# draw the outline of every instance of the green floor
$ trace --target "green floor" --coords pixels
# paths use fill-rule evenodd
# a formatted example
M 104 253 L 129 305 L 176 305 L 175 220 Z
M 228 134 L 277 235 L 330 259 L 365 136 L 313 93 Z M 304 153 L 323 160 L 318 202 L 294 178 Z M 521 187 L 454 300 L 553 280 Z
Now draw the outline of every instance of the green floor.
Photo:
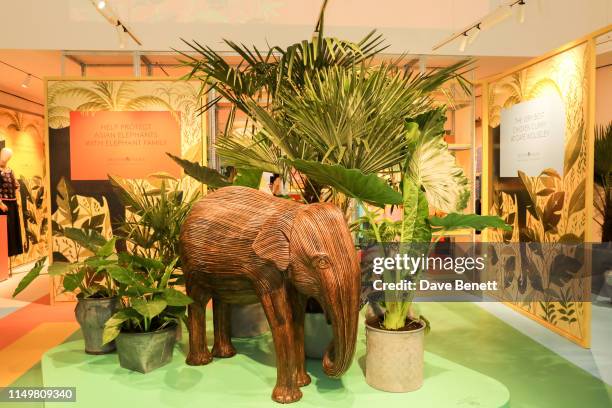
M 507 387 L 511 396 L 511 407 L 543 407 L 612 407 L 611 399 L 612 389 L 590 374 L 559 356 L 475 305 L 467 303 L 426 303 L 421 305 L 421 311 L 432 322 L 432 332 L 426 337 L 426 347 L 429 352 L 495 379 Z M 34 386 L 42 384 L 41 365 L 37 365 L 12 385 L 17 386 Z M 41 407 L 43 404 L 19 404 L 2 404 L 6 407 Z M 76 334 L 66 341 L 78 339 L 80 335 Z M 231 387 L 237 392 L 236 387 Z

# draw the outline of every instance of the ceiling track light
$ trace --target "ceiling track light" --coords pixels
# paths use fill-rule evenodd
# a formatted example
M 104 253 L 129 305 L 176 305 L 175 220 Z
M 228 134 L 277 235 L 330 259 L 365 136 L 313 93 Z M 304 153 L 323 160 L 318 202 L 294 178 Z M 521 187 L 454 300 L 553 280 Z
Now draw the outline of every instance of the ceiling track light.
M 127 38 L 128 35 L 137 45 L 142 46 L 142 43 L 130 29 L 123 23 L 119 19 L 115 13 L 106 1 L 99 0 L 91 0 L 91 2 L 95 7 L 98 12 L 112 25 L 117 28 L 120 38 Z M 121 40 L 119 44 L 120 48 L 125 48 L 126 39 Z M 103 7 L 100 7 L 101 3 L 103 3 Z
M 28 88 L 30 84 L 32 75 L 28 73 L 25 78 L 21 84 L 21 87 L 24 88 Z
M 441 48 L 457 39 L 467 35 L 471 30 L 478 29 L 473 32 L 470 43 L 475 41 L 475 37 L 479 35 L 481 31 L 488 29 L 503 21 L 513 14 L 514 10 L 513 7 L 518 6 L 519 21 L 523 22 L 525 19 L 525 10 L 526 0 L 507 0 L 494 10 L 477 21 L 471 24 L 459 31 L 451 35 L 442 41 L 432 47 L 432 51 L 436 51 Z
M 475 42 L 475 41 L 479 35 L 482 29 L 481 28 L 481 23 L 477 24 L 475 28 L 469 32 L 473 32 L 470 36 L 468 43 L 468 45 L 470 45 Z
M 126 40 L 125 41 L 126 36 L 126 32 L 125 27 L 123 27 L 120 23 L 116 25 L 117 35 L 118 33 L 119 47 L 120 49 L 124 49 Z
M 525 21 L 526 10 L 525 2 L 524 0 L 520 0 L 517 4 L 518 6 L 517 15 L 517 19 L 520 24 L 524 23 Z
M 464 32 L 462 36 L 462 39 L 460 44 L 459 49 L 460 52 L 464 52 L 467 46 L 468 40 L 469 38 L 467 32 Z

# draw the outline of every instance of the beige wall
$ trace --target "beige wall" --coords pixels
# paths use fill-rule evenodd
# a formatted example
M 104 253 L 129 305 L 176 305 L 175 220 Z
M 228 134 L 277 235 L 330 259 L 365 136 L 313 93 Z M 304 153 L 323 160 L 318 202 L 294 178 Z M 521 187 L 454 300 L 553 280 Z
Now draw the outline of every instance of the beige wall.
M 596 113 L 595 113 L 597 125 L 605 125 L 612 121 L 612 65 L 608 65 L 597 69 L 596 74 Z

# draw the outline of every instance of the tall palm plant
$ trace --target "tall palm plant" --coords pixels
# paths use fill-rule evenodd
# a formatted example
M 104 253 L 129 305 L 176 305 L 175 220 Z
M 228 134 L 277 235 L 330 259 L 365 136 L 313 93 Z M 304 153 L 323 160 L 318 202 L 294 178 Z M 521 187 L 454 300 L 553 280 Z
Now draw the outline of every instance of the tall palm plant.
M 370 59 L 387 47 L 383 45 L 383 37 L 372 31 L 357 43 L 331 38 L 324 38 L 321 19 L 317 26 L 316 35 L 309 41 L 305 40 L 285 48 L 274 46 L 263 52 L 255 47 L 250 48 L 229 40 L 224 40 L 226 46 L 243 60 L 236 66 L 230 64 L 222 54 L 194 40 L 190 42 L 183 40 L 196 54 L 196 56 L 181 52 L 184 58 L 181 62 L 192 69 L 185 79 L 199 78 L 203 83 L 203 92 L 208 93 L 215 91 L 219 95 L 211 99 L 203 108 L 204 112 L 224 98 L 232 104 L 225 130 L 226 135 L 232 128 L 236 110 L 240 110 L 250 116 L 249 102 L 255 100 L 267 107 L 281 90 L 290 84 L 294 87 L 300 88 L 307 73 L 311 73 L 332 66 L 350 67 Z
M 252 100 L 267 108 L 271 108 L 279 94 L 288 88 L 292 90 L 301 90 L 306 84 L 307 78 L 314 78 L 320 72 L 332 67 L 350 69 L 369 62 L 387 48 L 381 35 L 373 31 L 364 36 L 359 42 L 353 42 L 324 36 L 324 21 L 325 11 L 328 1 L 324 0 L 312 38 L 291 45 L 287 47 L 273 46 L 266 51 L 225 40 L 225 45 L 233 52 L 240 56 L 241 62 L 236 66 L 230 64 L 222 54 L 196 41 L 184 41 L 196 55 L 178 51 L 183 56 L 182 63 L 192 70 L 184 79 L 200 79 L 203 83 L 202 92 L 207 93 L 215 92 L 219 95 L 209 101 L 201 110 L 205 111 L 224 98 L 232 104 L 224 132 L 227 136 L 233 127 L 236 110 L 246 113 L 248 118 L 253 118 Z M 434 89 L 451 78 L 457 78 L 464 88 L 466 83 L 457 72 L 458 66 L 427 75 L 427 81 L 423 81 L 424 88 Z M 245 128 L 249 127 L 248 119 L 245 124 Z
M 415 167 L 416 160 L 423 160 L 422 164 L 440 168 L 437 178 L 430 173 L 422 182 L 433 191 L 458 193 L 462 198 L 467 196 L 467 179 L 450 153 L 438 154 L 446 145 L 440 133 L 420 142 L 406 137 L 407 119 L 421 117 L 444 122 L 443 110 L 434 110 L 430 91 L 435 85 L 449 79 L 454 69 L 465 67 L 469 63 L 464 61 L 435 74 L 402 73 L 392 65 L 373 67 L 360 66 L 349 69 L 333 67 L 305 76 L 303 89 L 287 88 L 278 94 L 275 103 L 280 108 L 269 111 L 250 101 L 249 105 L 254 119 L 260 126 L 259 132 L 250 139 L 231 137 L 218 141 L 218 151 L 229 163 L 239 167 L 269 168 L 298 159 L 340 165 L 349 169 L 356 169 L 366 174 L 390 171 L 405 163 Z M 461 209 L 458 200 L 448 197 L 432 201 L 446 211 Z M 275 152 L 265 147 L 271 145 L 275 147 Z M 427 112 L 438 112 L 428 116 Z

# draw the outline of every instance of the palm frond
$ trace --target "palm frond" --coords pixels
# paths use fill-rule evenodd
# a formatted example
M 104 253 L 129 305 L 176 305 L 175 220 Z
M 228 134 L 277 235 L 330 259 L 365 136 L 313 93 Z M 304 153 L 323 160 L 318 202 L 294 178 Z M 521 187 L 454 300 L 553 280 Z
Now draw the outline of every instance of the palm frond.
M 261 138 L 259 140 L 242 137 L 232 137 L 230 138 L 221 138 L 216 145 L 218 154 L 223 158 L 225 163 L 239 168 L 250 169 L 258 169 L 269 172 L 280 174 L 284 174 L 284 167 L 281 159 L 282 155 L 278 149 Z

